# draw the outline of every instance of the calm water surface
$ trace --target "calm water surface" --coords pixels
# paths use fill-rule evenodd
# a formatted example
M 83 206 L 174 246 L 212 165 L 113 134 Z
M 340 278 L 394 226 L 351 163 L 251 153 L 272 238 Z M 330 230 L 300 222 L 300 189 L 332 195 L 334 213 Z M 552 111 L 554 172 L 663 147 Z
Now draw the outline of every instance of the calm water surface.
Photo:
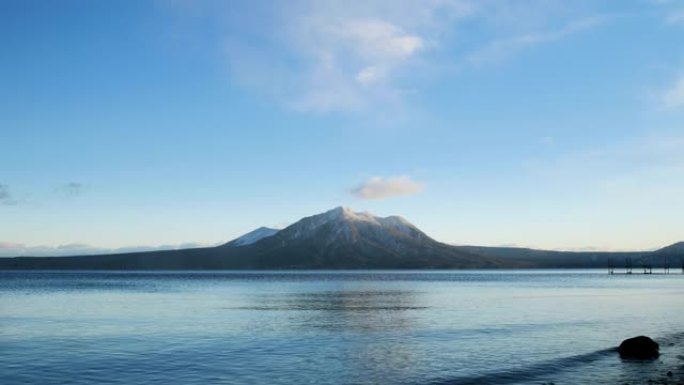
M 650 370 L 675 359 L 684 328 L 684 278 L 681 274 L 644 276 L 609 276 L 603 271 L 476 271 L 464 272 L 0 272 L 0 382 L 4 384 L 482 384 L 521 384 L 553 381 L 557 384 L 612 383 L 629 380 L 637 371 Z M 625 338 L 643 334 L 663 339 L 663 359 L 649 364 L 623 364 L 610 349 Z

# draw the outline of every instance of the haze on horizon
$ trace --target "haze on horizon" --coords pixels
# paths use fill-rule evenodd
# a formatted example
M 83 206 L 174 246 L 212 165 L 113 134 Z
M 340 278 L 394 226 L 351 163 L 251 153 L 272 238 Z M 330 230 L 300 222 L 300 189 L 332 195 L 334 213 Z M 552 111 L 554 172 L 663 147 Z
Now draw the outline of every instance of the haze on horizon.
M 533 0 L 331 1 L 152 1 L 118 2 L 9 0 L 0 3 L 0 194 L 0 257 L 40 250 L 41 255 L 78 254 L 100 250 L 184 247 L 221 244 L 261 226 L 280 227 L 340 205 L 382 216 L 401 215 L 438 241 L 457 244 L 525 246 L 552 249 L 650 250 L 684 239 L 684 2 L 664 0 L 578 1 Z

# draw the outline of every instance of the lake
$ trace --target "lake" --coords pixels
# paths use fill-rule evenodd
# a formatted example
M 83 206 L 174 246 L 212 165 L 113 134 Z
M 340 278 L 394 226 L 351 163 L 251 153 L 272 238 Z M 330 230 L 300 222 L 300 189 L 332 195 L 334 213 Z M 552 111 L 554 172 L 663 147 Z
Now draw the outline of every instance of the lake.
M 611 275 L 598 271 L 439 271 L 271 272 L 0 272 L 0 382 L 4 384 L 452 384 L 519 384 L 551 382 L 558 384 L 616 383 L 629 382 L 635 375 L 675 364 L 680 354 L 684 317 L 684 275 Z M 662 359 L 648 363 L 624 363 L 610 350 L 626 338 L 646 334 L 661 341 Z

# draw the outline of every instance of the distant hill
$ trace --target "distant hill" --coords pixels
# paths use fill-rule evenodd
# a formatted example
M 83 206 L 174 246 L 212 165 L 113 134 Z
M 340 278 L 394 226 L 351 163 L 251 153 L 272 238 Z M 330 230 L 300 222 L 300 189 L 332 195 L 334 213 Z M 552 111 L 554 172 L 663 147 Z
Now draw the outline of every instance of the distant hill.
M 661 255 L 665 255 L 680 256 L 684 255 L 684 242 L 679 242 L 660 249 L 656 251 L 655 250 L 655 254 Z
M 479 255 L 496 257 L 508 262 L 509 261 L 524 264 L 531 267 L 538 268 L 606 268 L 610 264 L 617 267 L 625 266 L 627 260 L 631 260 L 634 268 L 641 267 L 644 262 L 649 262 L 649 258 L 654 252 L 578 252 L 543 250 L 525 248 L 501 247 L 461 246 L 454 246 L 464 251 Z M 649 263 L 659 266 L 663 265 L 659 259 Z
M 252 244 L 257 242 L 264 238 L 272 236 L 276 234 L 280 230 L 266 227 L 260 227 L 231 241 L 226 245 L 231 246 L 244 246 Z
M 624 265 L 624 260 L 631 259 L 636 269 L 644 261 L 657 265 L 669 258 L 684 255 L 684 241 L 653 252 L 568 252 L 513 248 L 447 245 L 434 240 L 403 218 L 396 216 L 378 217 L 368 213 L 359 213 L 346 208 L 339 207 L 324 213 L 304 218 L 282 230 L 262 227 L 218 247 L 143 252 L 119 254 L 66 257 L 30 257 L 0 258 L 0 269 L 185 269 L 445 269 L 538 268 L 605 268 L 610 261 L 616 266 Z

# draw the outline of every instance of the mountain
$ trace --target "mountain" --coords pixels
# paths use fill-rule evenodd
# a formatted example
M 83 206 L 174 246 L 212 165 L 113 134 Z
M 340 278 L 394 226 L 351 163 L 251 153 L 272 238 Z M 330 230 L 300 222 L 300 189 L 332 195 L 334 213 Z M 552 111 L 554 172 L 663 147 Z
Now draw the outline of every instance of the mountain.
M 244 246 L 252 244 L 264 238 L 269 237 L 277 233 L 280 230 L 266 227 L 261 227 L 257 229 L 243 235 L 231 241 L 226 245 L 233 246 Z
M 396 268 L 456 268 L 499 267 L 504 266 L 496 258 L 484 257 L 461 251 L 432 239 L 406 220 L 398 216 L 378 217 L 368 213 L 358 213 L 346 208 L 339 207 L 324 213 L 304 218 L 271 236 L 236 250 L 229 244 L 222 246 L 227 255 L 237 253 L 241 255 L 240 259 L 253 268 L 321 269 Z
M 568 252 L 513 248 L 447 245 L 431 238 L 405 219 L 398 216 L 378 217 L 366 212 L 359 213 L 347 208 L 339 207 L 324 213 L 304 218 L 281 230 L 262 227 L 220 246 L 203 248 L 70 257 L 30 257 L 0 258 L 0 269 L 170 269 L 436 269 L 511 268 L 584 268 L 591 267 L 606 268 L 610 262 L 617 266 L 628 260 L 634 261 L 634 267 L 639 267 L 642 260 L 658 265 L 672 256 L 682 255 L 682 242 L 654 252 Z

